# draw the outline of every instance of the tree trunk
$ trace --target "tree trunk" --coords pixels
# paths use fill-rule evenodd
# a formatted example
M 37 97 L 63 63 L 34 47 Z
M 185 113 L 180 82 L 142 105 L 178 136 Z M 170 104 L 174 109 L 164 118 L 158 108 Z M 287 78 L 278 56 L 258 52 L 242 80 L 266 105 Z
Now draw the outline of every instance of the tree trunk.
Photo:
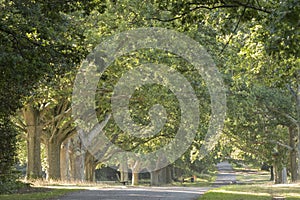
M 138 185 L 139 181 L 139 173 L 141 169 L 140 170 L 141 165 L 140 161 L 135 161 L 132 167 L 132 185 Z
M 273 165 L 274 175 L 274 183 L 276 184 L 280 184 L 281 183 L 280 180 L 280 175 L 281 177 L 280 173 L 281 175 L 278 164 L 276 163 L 276 159 Z
M 120 163 L 120 170 L 119 168 L 120 172 L 120 180 L 121 182 L 128 181 L 128 166 L 127 159 L 123 159 Z
M 23 111 L 24 118 L 27 126 L 27 174 L 26 172 L 27 179 L 35 179 L 42 178 L 41 156 L 41 132 L 42 128 L 40 122 L 40 114 L 38 110 L 34 108 L 30 105 L 27 105 Z
M 287 171 L 286 167 L 283 167 L 282 172 L 282 182 L 280 183 L 284 184 L 287 184 Z
M 87 165 L 85 167 L 85 180 L 89 182 L 95 182 L 95 164 L 90 162 L 91 163 L 87 163 Z
M 159 170 L 154 171 L 150 172 L 151 178 L 151 186 L 159 186 Z
M 297 152 L 296 152 L 298 160 L 295 162 L 298 163 L 298 167 L 297 171 L 298 171 L 297 175 L 297 179 L 298 183 L 300 180 L 300 142 L 298 142 L 297 147 Z M 300 140 L 300 136 L 299 139 L 297 140 Z
M 139 181 L 139 173 L 137 172 L 133 172 L 132 175 L 132 183 L 133 187 L 134 185 L 138 185 Z
M 48 179 L 51 180 L 60 180 L 61 176 L 60 171 L 60 146 L 62 145 L 55 140 L 53 139 L 49 141 L 48 140 L 47 150 L 48 150 L 47 154 L 48 160 Z
M 167 170 L 165 166 L 164 168 L 160 169 L 159 172 L 159 178 L 158 176 L 159 180 L 159 184 L 161 184 L 159 185 L 166 184 L 166 172 Z
M 85 174 L 86 162 L 86 152 L 83 148 L 80 138 L 77 136 L 76 136 L 69 139 L 69 146 L 70 166 L 71 181 L 80 181 L 82 182 L 86 180 Z
M 86 152 L 85 155 L 85 180 L 90 182 L 94 182 L 95 180 L 95 169 L 96 165 L 95 160 L 93 155 L 92 155 L 88 152 Z
M 70 164 L 69 147 L 69 140 L 67 140 L 62 144 L 61 148 L 60 159 L 61 175 L 61 180 L 66 181 L 70 181 Z
M 171 170 L 171 166 L 166 166 L 168 167 L 165 167 L 161 169 L 151 172 L 151 185 L 155 186 L 159 186 L 163 184 L 171 183 L 172 179 Z
M 295 132 L 296 133 L 294 128 L 289 127 L 290 140 L 290 144 L 289 145 L 294 149 L 290 151 L 290 160 L 291 176 L 291 180 L 292 182 L 296 182 L 297 180 L 298 174 L 297 157 L 297 153 L 295 141 L 296 136 Z
M 166 167 L 166 184 L 171 183 L 172 183 L 172 174 L 173 166 L 170 165 Z
M 270 166 L 270 181 L 275 181 L 274 168 L 273 166 Z
M 85 179 L 85 154 L 82 152 L 81 152 L 77 155 L 76 155 L 75 159 L 76 171 L 75 169 L 74 179 L 78 181 L 83 182 Z
M 298 162 L 297 177 L 298 182 L 300 179 L 300 84 L 298 84 L 297 89 L 296 96 L 297 102 L 296 106 L 297 114 L 297 131 L 296 138 L 297 142 L 296 146 L 298 147 L 296 149 L 297 153 L 296 151 L 297 158 L 296 162 Z

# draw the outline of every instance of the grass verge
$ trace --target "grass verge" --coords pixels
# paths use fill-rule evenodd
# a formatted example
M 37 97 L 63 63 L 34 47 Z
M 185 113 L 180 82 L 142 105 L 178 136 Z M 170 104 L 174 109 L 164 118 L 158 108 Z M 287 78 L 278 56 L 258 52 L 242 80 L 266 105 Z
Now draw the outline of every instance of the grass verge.
M 261 185 L 234 185 L 226 186 L 211 190 L 204 194 L 199 200 L 213 200 L 217 199 L 228 200 L 257 200 L 255 199 L 264 200 L 270 200 L 276 196 L 286 197 L 287 200 L 300 200 L 300 184 L 279 185 L 267 184 Z
M 30 191 L 26 193 L 8 194 L 0 195 L 0 199 L 3 200 L 18 200 L 22 199 L 23 200 L 41 200 L 50 199 L 62 196 L 72 192 L 80 191 L 77 189 L 56 189 L 40 188 L 36 188 L 32 191 Z
M 240 166 L 233 163 L 233 167 L 236 173 L 236 179 L 238 183 L 241 183 L 241 185 L 231 185 L 225 186 L 211 190 L 205 193 L 199 200 L 219 200 L 217 199 L 226 200 L 272 200 L 272 197 L 284 197 L 288 200 L 300 200 L 300 184 L 289 184 L 281 185 L 283 184 L 276 185 L 269 181 L 270 177 L 270 173 L 259 169 L 252 166 Z

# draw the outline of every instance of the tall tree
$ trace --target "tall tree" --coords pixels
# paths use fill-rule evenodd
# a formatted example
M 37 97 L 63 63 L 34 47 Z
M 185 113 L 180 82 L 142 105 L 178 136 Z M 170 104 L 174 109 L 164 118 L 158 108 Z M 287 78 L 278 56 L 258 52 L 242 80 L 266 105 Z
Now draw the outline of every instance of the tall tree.
M 0 63 L 0 95 L 0 108 L 2 129 L 0 130 L 2 138 L 1 147 L 0 168 L 1 174 L 9 174 L 13 164 L 15 147 L 15 134 L 11 127 L 5 127 L 12 125 L 8 121 L 10 115 L 14 114 L 15 110 L 21 107 L 25 96 L 34 95 L 32 91 L 37 86 L 36 82 L 41 79 L 50 80 L 54 74 L 61 74 L 69 70 L 74 64 L 79 62 L 86 52 L 82 42 L 84 39 L 77 21 L 69 14 L 79 10 L 81 13 L 88 14 L 91 9 L 95 7 L 94 2 L 80 1 L 60 1 L 55 3 L 51 2 L 47 2 L 26 0 L 25 1 L 17 0 L 10 1 L 6 0 L 1 0 L 0 9 L 0 15 L 1 19 L 0 26 L 0 44 L 1 50 Z M 105 8 L 100 3 L 96 8 L 100 10 Z M 5 182 L 5 176 L 1 176 L 1 183 Z

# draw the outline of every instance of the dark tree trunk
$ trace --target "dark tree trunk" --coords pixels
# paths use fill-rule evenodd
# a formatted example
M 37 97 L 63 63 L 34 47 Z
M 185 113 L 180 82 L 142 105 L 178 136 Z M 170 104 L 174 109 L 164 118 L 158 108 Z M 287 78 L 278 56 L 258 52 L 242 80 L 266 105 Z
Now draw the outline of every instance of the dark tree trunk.
M 273 166 L 270 166 L 270 181 L 274 181 L 274 170 Z

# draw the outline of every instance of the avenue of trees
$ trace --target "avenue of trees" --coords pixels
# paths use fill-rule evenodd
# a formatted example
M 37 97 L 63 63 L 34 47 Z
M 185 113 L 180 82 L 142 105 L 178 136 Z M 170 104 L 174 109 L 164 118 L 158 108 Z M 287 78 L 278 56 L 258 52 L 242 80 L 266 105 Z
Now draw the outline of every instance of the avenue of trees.
M 0 127 L 0 184 L 4 189 L 6 184 L 16 181 L 15 165 L 21 162 L 27 163 L 26 178 L 31 179 L 39 179 L 43 177 L 42 171 L 46 171 L 46 179 L 63 180 L 93 181 L 96 167 L 111 157 L 116 152 L 100 141 L 93 153 L 88 151 L 81 141 L 72 114 L 72 93 L 74 81 L 80 64 L 88 53 L 105 38 L 114 34 L 141 27 L 162 27 L 182 32 L 195 40 L 208 51 L 222 75 L 226 89 L 227 101 L 227 113 L 222 136 L 213 151 L 201 160 L 200 149 L 207 131 L 210 118 L 210 97 L 204 80 L 186 60 L 170 53 L 152 49 L 143 49 L 118 58 L 112 64 L 102 75 L 97 88 L 95 108 L 101 126 L 94 131 L 104 131 L 107 138 L 124 150 L 145 153 L 153 151 L 168 143 L 174 138 L 180 123 L 180 107 L 175 95 L 169 89 L 159 85 L 146 85 L 136 90 L 130 99 L 129 107 L 133 121 L 145 126 L 151 123 L 149 111 L 154 104 L 161 104 L 167 112 L 167 121 L 160 133 L 150 137 L 140 138 L 131 136 L 123 132 L 113 120 L 110 102 L 114 87 L 123 74 L 143 63 L 162 63 L 177 71 L 187 79 L 193 88 L 200 103 L 200 124 L 193 142 L 188 150 L 175 163 L 160 170 L 151 173 L 151 184 L 157 185 L 171 181 L 174 177 L 174 167 L 202 172 L 210 165 L 227 157 L 273 166 L 275 183 L 283 183 L 282 171 L 287 171 L 293 183 L 300 180 L 300 50 L 299 46 L 300 34 L 300 0 L 200 0 L 151 0 L 147 1 L 131 0 L 81 0 L 67 1 L 0 0 Z M 125 158 L 114 162 L 121 172 L 121 180 L 128 180 L 128 168 L 132 171 L 132 184 L 138 184 L 138 175 L 142 170 L 139 162 Z M 94 157 L 94 153 L 101 156 Z

